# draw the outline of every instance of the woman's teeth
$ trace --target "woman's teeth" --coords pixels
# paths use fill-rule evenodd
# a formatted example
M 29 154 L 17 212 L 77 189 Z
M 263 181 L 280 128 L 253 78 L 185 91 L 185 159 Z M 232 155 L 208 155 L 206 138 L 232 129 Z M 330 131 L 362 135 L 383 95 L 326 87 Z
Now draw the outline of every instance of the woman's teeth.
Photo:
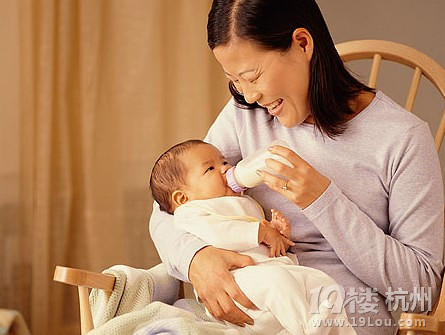
M 272 103 L 266 106 L 266 108 L 270 111 L 272 111 L 280 105 L 283 100 L 283 99 L 279 98 L 281 99 L 278 99 Z

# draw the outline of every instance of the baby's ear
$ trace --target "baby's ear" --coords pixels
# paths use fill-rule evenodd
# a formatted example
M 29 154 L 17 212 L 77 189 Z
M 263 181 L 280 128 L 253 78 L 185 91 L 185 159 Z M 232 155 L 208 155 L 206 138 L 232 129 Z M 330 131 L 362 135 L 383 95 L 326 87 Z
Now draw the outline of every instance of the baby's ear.
M 174 206 L 174 207 L 178 207 L 184 204 L 188 201 L 188 198 L 184 191 L 180 190 L 175 190 L 172 194 L 172 202 Z

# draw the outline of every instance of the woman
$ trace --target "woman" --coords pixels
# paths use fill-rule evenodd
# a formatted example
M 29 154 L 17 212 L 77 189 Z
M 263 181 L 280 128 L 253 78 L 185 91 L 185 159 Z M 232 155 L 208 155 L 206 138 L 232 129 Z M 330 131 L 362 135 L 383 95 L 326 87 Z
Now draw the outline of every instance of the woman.
M 260 172 L 265 184 L 250 190 L 248 194 L 257 200 L 267 212 L 273 207 L 281 210 L 290 220 L 292 227 L 292 239 L 297 245 L 290 250 L 297 254 L 300 264 L 324 271 L 344 287 L 346 294 L 346 311 L 358 334 L 393 334 L 396 330 L 389 311 L 393 302 L 416 311 L 425 311 L 437 296 L 443 268 L 443 186 L 438 159 L 428 125 L 399 106 L 381 92 L 375 92 L 352 77 L 345 69 L 337 53 L 322 15 L 314 0 L 214 0 L 208 22 L 208 43 L 229 80 L 229 87 L 233 96 L 210 129 L 205 140 L 215 145 L 232 164 L 278 138 L 286 140 L 293 150 L 275 146 L 273 152 L 288 159 L 294 165 L 292 169 L 272 159 L 267 164 L 282 176 Z M 253 321 L 236 307 L 234 300 L 249 308 L 255 308 L 235 284 L 228 270 L 253 264 L 248 257 L 205 245 L 202 241 L 174 228 L 171 218 L 160 213 L 155 204 L 150 226 L 151 234 L 161 257 L 172 275 L 182 280 L 190 280 L 209 310 L 215 317 L 240 325 Z M 417 301 L 411 298 L 419 291 L 427 293 Z

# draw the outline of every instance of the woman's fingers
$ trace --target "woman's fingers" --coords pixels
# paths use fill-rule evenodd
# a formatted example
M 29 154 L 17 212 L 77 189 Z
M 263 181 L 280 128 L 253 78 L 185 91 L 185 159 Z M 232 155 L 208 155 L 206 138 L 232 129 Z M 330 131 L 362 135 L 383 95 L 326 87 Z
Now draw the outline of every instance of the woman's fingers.
M 273 146 L 268 149 L 274 154 L 284 158 L 291 163 L 292 167 L 271 158 L 266 160 L 267 167 L 274 171 L 277 175 L 262 171 L 257 172 L 269 188 L 282 194 L 298 206 L 303 209 L 311 204 L 320 197 L 322 193 L 326 190 L 330 183 L 329 179 L 321 174 L 297 154 L 290 149 L 280 146 Z
M 265 171 L 260 171 L 259 173 L 261 176 L 265 184 L 270 188 L 284 195 L 288 191 L 295 190 L 295 186 L 293 189 L 292 187 L 294 186 L 292 180 L 287 180 L 286 188 L 288 189 L 284 190 L 283 188 L 286 180 L 282 178 Z
M 293 173 L 297 167 L 290 167 L 287 165 L 283 163 L 272 158 L 269 158 L 265 160 L 266 164 L 267 167 L 275 171 L 282 176 L 291 177 Z
M 261 171 L 257 172 L 261 177 L 266 185 L 273 190 L 281 194 L 297 205 L 302 209 L 304 209 L 318 199 L 328 187 L 330 183 L 329 179 L 319 173 L 310 166 L 310 172 L 306 171 L 300 175 L 300 170 L 293 174 L 294 175 L 289 174 L 285 177 L 289 179 L 284 179 L 280 176 L 274 175 L 265 171 Z
M 224 320 L 241 326 L 246 323 L 253 324 L 253 320 L 236 306 L 233 300 L 250 309 L 256 309 L 256 306 L 246 297 L 237 284 L 229 270 L 243 267 L 255 264 L 250 257 L 233 252 L 208 246 L 197 252 L 192 260 L 189 271 L 189 277 L 199 297 L 205 304 L 210 313 L 216 318 L 220 320 Z
M 222 309 L 222 313 L 223 314 L 219 315 L 221 319 L 238 325 L 243 327 L 245 323 L 252 325 L 254 320 L 242 311 L 235 305 L 234 301 L 249 309 L 258 309 L 247 297 L 241 290 L 233 278 L 233 276 L 230 276 L 227 281 L 224 287 L 222 296 L 219 297 L 218 302 Z
M 269 151 L 273 154 L 279 155 L 280 156 L 284 158 L 291 163 L 294 167 L 305 163 L 307 164 L 305 160 L 303 159 L 296 153 L 292 150 L 288 148 L 282 146 L 276 145 L 269 147 Z
M 262 179 L 265 184 L 271 189 L 281 194 L 289 199 L 294 202 L 292 198 L 296 192 L 301 191 L 296 181 L 290 177 L 292 177 L 290 173 L 285 174 L 281 172 L 279 173 L 288 179 L 283 179 L 282 177 L 268 172 L 264 170 L 258 170 L 257 173 Z M 280 164 L 282 163 L 277 162 Z M 269 163 L 268 164 L 269 167 Z
M 237 284 L 234 279 L 232 275 L 229 281 L 228 280 L 228 285 L 225 290 L 231 298 L 246 308 L 254 310 L 258 309 L 242 291 Z M 250 317 L 246 316 L 249 320 L 253 321 Z M 236 306 L 235 307 L 239 310 Z M 244 313 L 241 314 L 245 315 Z
M 221 292 L 221 294 L 212 304 L 212 311 L 208 308 L 211 313 L 216 319 L 229 322 L 237 325 L 243 327 L 247 324 L 253 324 L 253 320 L 246 314 L 239 309 L 234 303 L 231 297 L 225 292 Z
M 238 254 L 238 253 L 226 250 L 214 248 L 217 250 L 221 253 L 223 261 L 227 267 L 228 270 L 233 270 L 239 268 L 241 268 L 252 265 L 256 265 L 255 264 L 251 257 L 244 255 Z M 232 275 L 229 276 L 233 279 Z

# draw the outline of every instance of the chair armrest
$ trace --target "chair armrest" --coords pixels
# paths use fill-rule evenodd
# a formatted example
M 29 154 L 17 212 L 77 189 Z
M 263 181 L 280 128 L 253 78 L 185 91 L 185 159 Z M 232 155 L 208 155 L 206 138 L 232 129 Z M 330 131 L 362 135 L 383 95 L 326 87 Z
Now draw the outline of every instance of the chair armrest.
M 410 313 L 402 313 L 400 318 L 399 325 L 399 330 L 404 331 L 413 331 L 414 333 L 427 334 L 434 334 L 445 335 L 445 322 L 441 321 L 436 317 L 422 314 Z
M 56 266 L 53 280 L 56 281 L 71 285 L 84 287 L 101 289 L 110 292 L 112 291 L 114 286 L 115 280 L 114 276 L 93 272 L 84 270 L 60 266 Z

